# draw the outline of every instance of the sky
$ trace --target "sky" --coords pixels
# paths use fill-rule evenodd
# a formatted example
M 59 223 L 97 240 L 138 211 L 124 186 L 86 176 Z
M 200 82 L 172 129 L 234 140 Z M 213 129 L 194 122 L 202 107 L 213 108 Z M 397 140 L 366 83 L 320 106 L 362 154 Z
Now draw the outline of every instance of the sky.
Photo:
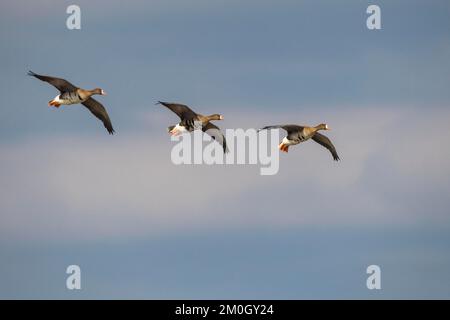
M 81 9 L 81 30 L 66 29 L 66 9 L 73 1 L 1 1 L 0 7 L 0 299 L 132 299 L 450 299 L 450 151 L 448 147 L 450 110 L 450 3 L 446 1 L 330 1 L 270 0 L 222 1 L 130 1 L 126 7 L 119 1 L 76 1 Z M 185 103 L 201 113 L 223 113 L 220 128 L 259 128 L 266 125 L 288 123 L 316 125 L 325 121 L 332 129 L 326 133 L 336 147 L 342 161 L 334 162 L 327 150 L 310 141 L 290 149 L 289 154 L 280 154 L 280 171 L 274 176 L 261 176 L 256 165 L 174 165 L 169 157 L 174 144 L 167 134 L 167 126 L 177 122 L 177 116 L 154 104 L 159 100 Z M 112 137 L 83 106 L 49 108 L 46 103 L 58 93 L 54 88 L 26 75 L 27 71 L 62 77 L 84 88 L 102 87 L 109 95 L 98 98 L 107 109 L 117 133 Z M 66 289 L 66 267 L 75 263 L 82 269 L 82 290 Z M 366 289 L 366 267 L 380 265 L 382 290 Z M 367 8 L 371 4 L 380 5 L 382 30 L 367 30 Z

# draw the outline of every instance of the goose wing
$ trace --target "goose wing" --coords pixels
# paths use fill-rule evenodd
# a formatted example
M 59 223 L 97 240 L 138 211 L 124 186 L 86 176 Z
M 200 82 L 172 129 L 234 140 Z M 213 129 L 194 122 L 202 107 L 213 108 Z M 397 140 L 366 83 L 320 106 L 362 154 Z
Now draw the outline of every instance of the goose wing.
M 334 146 L 328 137 L 316 132 L 312 138 L 313 140 L 329 150 L 330 151 L 332 155 L 334 160 L 336 161 L 340 160 L 340 159 Z
M 106 110 L 102 104 L 96 100 L 92 98 L 89 98 L 89 99 L 82 103 L 93 115 L 102 121 L 109 134 L 114 134 L 114 130 L 110 119 L 108 114 Z
M 31 71 L 29 71 L 27 75 L 32 76 L 42 81 L 44 81 L 52 85 L 60 91 L 61 93 L 74 91 L 78 88 L 69 82 L 63 79 L 49 76 L 45 76 L 37 74 Z
M 209 135 L 221 145 L 222 145 L 225 154 L 229 151 L 227 147 L 227 145 L 225 137 L 219 127 L 210 122 L 207 123 L 207 124 L 202 127 L 202 131 L 208 134 Z
M 270 125 L 272 126 L 267 126 L 260 129 L 258 131 L 264 130 L 275 129 L 279 128 L 283 129 L 287 131 L 288 135 L 292 133 L 299 132 L 304 128 L 303 126 L 293 125 Z
M 166 102 L 158 101 L 158 104 L 160 104 L 166 107 L 179 116 L 181 120 L 191 120 L 193 119 L 198 115 L 193 111 L 187 106 L 182 104 L 174 103 L 170 103 Z

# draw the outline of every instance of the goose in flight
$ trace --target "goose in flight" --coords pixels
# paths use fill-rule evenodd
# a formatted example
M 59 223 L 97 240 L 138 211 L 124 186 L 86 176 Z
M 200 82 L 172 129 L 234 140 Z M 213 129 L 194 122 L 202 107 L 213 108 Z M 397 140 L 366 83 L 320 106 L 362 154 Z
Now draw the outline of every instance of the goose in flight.
M 181 121 L 177 124 L 168 127 L 169 134 L 173 136 L 177 136 L 183 133 L 187 132 L 191 132 L 197 129 L 201 129 L 209 135 L 215 140 L 222 146 L 225 153 L 228 152 L 225 138 L 219 127 L 210 122 L 216 120 L 223 120 L 224 118 L 222 115 L 216 114 L 205 116 L 197 113 L 192 110 L 187 106 L 182 104 L 158 101 L 157 105 L 158 104 L 162 105 L 166 107 L 176 114 L 177 114 Z
M 279 149 L 284 152 L 288 153 L 289 146 L 298 144 L 307 140 L 311 139 L 326 148 L 330 151 L 335 161 L 341 160 L 340 159 L 334 146 L 330 140 L 324 135 L 317 132 L 320 130 L 329 130 L 328 124 L 320 124 L 314 127 L 293 125 L 281 125 L 267 126 L 259 130 L 276 129 L 281 128 L 287 131 L 288 135 L 284 137 L 279 145 Z
M 62 105 L 82 104 L 95 116 L 102 121 L 109 134 L 114 134 L 114 130 L 107 112 L 101 103 L 92 98 L 93 95 L 107 95 L 102 89 L 98 88 L 91 90 L 86 90 L 75 86 L 66 80 L 49 76 L 39 75 L 29 70 L 28 75 L 32 76 L 38 79 L 46 82 L 52 85 L 60 91 L 60 94 L 53 99 L 49 101 L 48 105 L 58 108 Z

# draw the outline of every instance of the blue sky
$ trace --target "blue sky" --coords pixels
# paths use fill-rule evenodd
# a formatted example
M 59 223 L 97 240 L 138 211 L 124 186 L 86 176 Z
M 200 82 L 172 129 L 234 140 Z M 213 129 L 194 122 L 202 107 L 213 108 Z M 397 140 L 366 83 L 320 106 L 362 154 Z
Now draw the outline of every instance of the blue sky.
M 0 5 L 0 220 L 0 298 L 10 298 L 450 298 L 449 253 L 450 205 L 450 152 L 448 148 L 450 105 L 450 4 L 446 1 L 131 1 L 125 8 L 120 1 L 78 1 L 82 14 L 82 30 L 70 31 L 65 27 L 67 1 L 3 1 Z M 312 143 L 306 143 L 281 156 L 280 171 L 276 176 L 261 177 L 256 166 L 174 166 L 169 159 L 172 144 L 165 130 L 177 117 L 154 105 L 157 100 L 179 101 L 190 105 L 200 112 L 225 114 L 221 128 L 248 128 L 286 122 L 304 124 L 327 123 L 334 129 L 328 133 L 343 160 L 334 164 L 328 153 Z M 39 73 L 63 77 L 84 88 L 101 87 L 109 93 L 100 99 L 107 108 L 118 134 L 109 137 L 100 123 L 81 107 L 51 109 L 45 104 L 56 95 L 55 89 L 25 75 L 29 69 Z M 71 263 L 82 266 L 83 288 L 79 293 L 65 290 L 65 268 Z M 365 289 L 366 266 L 377 263 L 382 269 L 382 290 L 376 292 Z M 369 31 L 365 25 L 367 5 L 379 4 L 382 14 L 382 31 Z

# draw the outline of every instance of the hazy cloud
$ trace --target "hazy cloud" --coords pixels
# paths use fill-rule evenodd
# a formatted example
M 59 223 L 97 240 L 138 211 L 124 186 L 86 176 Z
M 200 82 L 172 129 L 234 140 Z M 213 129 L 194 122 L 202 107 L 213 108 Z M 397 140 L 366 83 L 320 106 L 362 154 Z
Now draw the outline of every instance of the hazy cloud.
M 90 139 L 73 136 L 25 140 L 13 145 L 2 144 L 1 175 L 1 208 L 2 215 L 1 234 L 6 237 L 29 238 L 41 237 L 81 239 L 93 237 L 127 237 L 181 230 L 236 228 L 254 228 L 271 226 L 286 227 L 312 225 L 345 225 L 350 226 L 392 223 L 397 224 L 438 223 L 449 219 L 444 209 L 450 204 L 444 194 L 449 191 L 450 153 L 447 148 L 441 148 L 450 136 L 450 129 L 445 124 L 449 112 L 438 109 L 427 115 L 416 109 L 407 111 L 390 109 L 362 110 L 347 108 L 337 112 L 305 112 L 301 118 L 313 124 L 326 120 L 333 130 L 327 133 L 334 142 L 342 158 L 342 162 L 334 163 L 327 151 L 312 141 L 291 149 L 288 155 L 281 155 L 279 175 L 271 177 L 259 176 L 259 166 L 201 166 L 172 165 L 169 152 L 173 144 L 164 131 L 165 125 L 149 122 L 153 126 L 161 129 L 149 134 L 126 133 L 113 138 L 100 136 Z M 233 115 L 242 122 L 264 124 L 269 115 L 262 113 L 256 116 L 243 113 Z M 279 114 L 270 121 L 278 123 L 294 120 L 288 114 Z M 432 187 L 426 194 L 422 194 L 423 188 Z M 429 201 L 434 201 L 433 208 L 428 207 Z

